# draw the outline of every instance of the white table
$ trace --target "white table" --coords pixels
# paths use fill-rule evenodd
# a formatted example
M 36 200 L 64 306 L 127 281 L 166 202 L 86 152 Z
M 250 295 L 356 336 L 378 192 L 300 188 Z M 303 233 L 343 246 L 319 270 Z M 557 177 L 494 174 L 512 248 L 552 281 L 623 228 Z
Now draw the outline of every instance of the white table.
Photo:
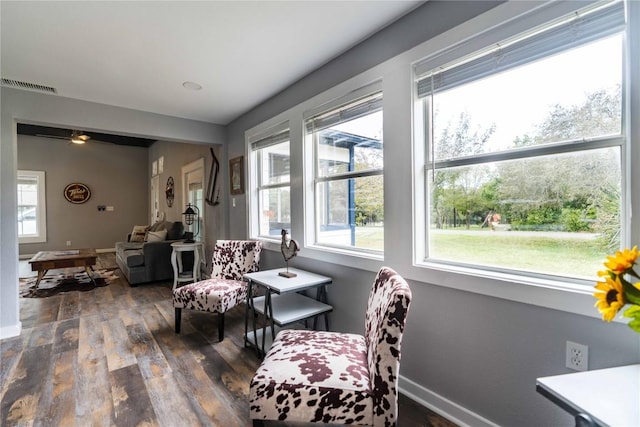
M 622 427 L 629 427 L 640 426 L 640 364 L 559 375 L 539 378 L 536 382 L 536 390 L 576 418 L 576 426 L 583 425 Z
M 176 242 L 171 244 L 172 248 L 171 262 L 174 272 L 174 278 L 173 289 L 175 290 L 180 283 L 189 282 L 196 282 L 200 280 L 200 252 L 203 244 L 200 242 L 187 243 L 183 242 Z M 184 271 L 182 261 L 182 252 L 194 252 L 194 261 L 192 270 Z
M 288 272 L 296 274 L 296 277 L 289 278 L 278 275 L 287 269 L 281 268 L 245 274 L 244 278 L 248 281 L 248 288 L 245 321 L 245 345 L 249 344 L 255 346 L 258 352 L 262 357 L 266 353 L 276 335 L 276 326 L 280 327 L 298 322 L 313 318 L 315 330 L 318 316 L 324 315 L 326 330 L 329 330 L 329 323 L 328 314 L 333 308 L 327 304 L 326 285 L 331 284 L 331 278 L 302 270 L 289 268 Z M 297 292 L 317 288 L 315 299 L 304 295 Z M 264 316 L 264 321 L 262 329 L 256 328 L 256 319 L 258 315 Z M 256 286 L 264 289 L 264 295 L 252 298 Z M 253 330 L 249 331 L 249 317 L 253 319 Z M 267 327 L 272 331 L 269 335 Z

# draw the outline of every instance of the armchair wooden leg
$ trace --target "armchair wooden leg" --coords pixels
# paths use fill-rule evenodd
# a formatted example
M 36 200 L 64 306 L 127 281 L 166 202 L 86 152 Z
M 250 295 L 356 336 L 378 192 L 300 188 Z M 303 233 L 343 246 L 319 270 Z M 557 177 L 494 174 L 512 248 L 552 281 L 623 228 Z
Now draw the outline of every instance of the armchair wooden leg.
M 175 332 L 179 334 L 180 333 L 181 321 L 181 308 L 175 308 Z
M 224 313 L 219 313 L 218 316 L 218 326 L 219 340 L 220 342 L 223 341 L 224 337 Z

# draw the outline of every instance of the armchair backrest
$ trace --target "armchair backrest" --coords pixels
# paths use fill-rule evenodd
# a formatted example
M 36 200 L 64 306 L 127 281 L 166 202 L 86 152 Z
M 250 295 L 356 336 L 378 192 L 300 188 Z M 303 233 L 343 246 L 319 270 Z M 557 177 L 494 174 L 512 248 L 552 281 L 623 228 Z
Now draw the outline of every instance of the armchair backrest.
M 365 319 L 365 340 L 367 347 L 368 364 L 373 388 L 374 406 L 373 422 L 374 426 L 383 425 L 396 425 L 397 418 L 398 375 L 400 363 L 400 355 L 401 343 L 412 294 L 407 282 L 392 269 L 387 267 L 382 267 L 378 273 L 369 296 Z
M 218 240 L 214 248 L 212 260 L 212 278 L 238 280 L 242 280 L 244 274 L 259 271 L 259 265 L 262 242 L 258 241 L 244 240 Z

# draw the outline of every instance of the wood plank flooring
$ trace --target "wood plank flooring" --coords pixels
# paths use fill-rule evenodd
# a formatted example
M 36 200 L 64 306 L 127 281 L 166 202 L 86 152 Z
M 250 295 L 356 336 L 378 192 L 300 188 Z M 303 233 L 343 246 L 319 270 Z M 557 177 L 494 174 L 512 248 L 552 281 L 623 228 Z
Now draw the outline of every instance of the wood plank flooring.
M 146 284 L 133 288 L 121 277 L 110 285 L 85 292 L 71 292 L 46 298 L 20 298 L 22 332 L 20 336 L 0 341 L 0 426 L 223 426 L 250 426 L 248 403 L 249 383 L 260 361 L 253 350 L 244 347 L 244 305 L 227 313 L 225 340 L 217 343 L 216 316 L 184 310 L 181 335 L 175 334 L 170 282 Z M 401 395 L 398 426 L 404 427 L 421 426 L 456 427 L 451 423 Z M 99 254 L 97 269 L 115 266 L 114 254 Z M 266 425 L 301 425 L 268 423 Z

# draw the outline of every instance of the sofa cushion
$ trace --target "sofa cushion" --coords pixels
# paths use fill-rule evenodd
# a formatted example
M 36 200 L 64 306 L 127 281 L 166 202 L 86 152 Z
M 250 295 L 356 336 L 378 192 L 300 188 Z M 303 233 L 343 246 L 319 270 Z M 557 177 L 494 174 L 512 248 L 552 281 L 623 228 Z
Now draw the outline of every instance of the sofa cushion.
M 131 242 L 144 242 L 147 230 L 148 230 L 149 226 L 147 225 L 135 225 L 133 228 L 130 239 Z
M 144 256 L 142 250 L 128 250 L 124 252 L 126 258 L 126 262 L 128 267 L 135 267 L 144 265 L 144 260 L 145 262 Z
M 167 234 L 167 230 L 162 229 L 164 230 L 154 231 L 147 231 L 145 241 L 149 242 L 164 241 L 166 238 Z

